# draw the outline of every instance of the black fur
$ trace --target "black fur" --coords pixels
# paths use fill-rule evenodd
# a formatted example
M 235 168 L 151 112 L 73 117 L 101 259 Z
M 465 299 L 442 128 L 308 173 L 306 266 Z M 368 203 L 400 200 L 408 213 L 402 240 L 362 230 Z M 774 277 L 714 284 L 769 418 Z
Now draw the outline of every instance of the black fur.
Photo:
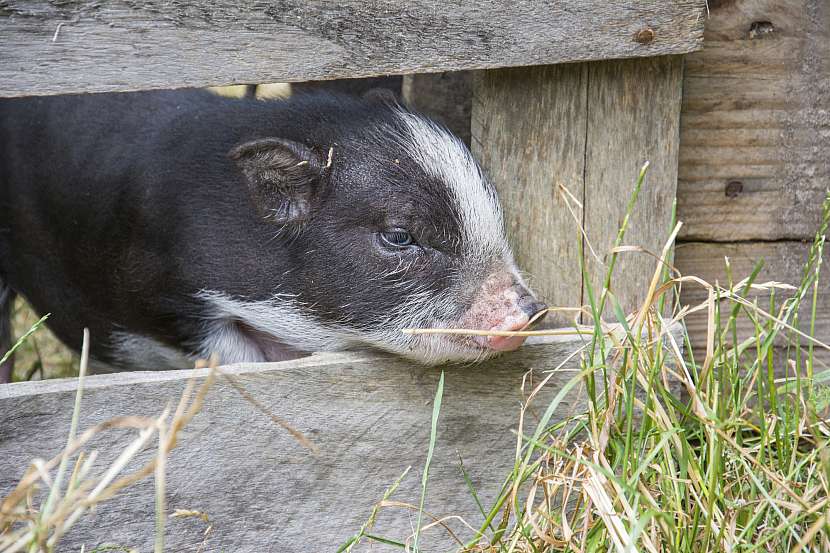
M 0 359 L 2 359 L 11 348 L 13 344 L 11 330 L 11 319 L 15 295 L 11 288 L 4 284 L 2 276 L 0 274 Z M 11 373 L 14 362 L 14 357 L 13 355 L 0 364 L 0 383 L 9 382 L 11 379 Z
M 294 293 L 318 318 L 363 329 L 379 325 L 414 288 L 441 288 L 456 275 L 460 223 L 444 184 L 429 178 L 392 136 L 404 132 L 392 105 L 330 94 L 299 95 L 288 101 L 263 102 L 251 99 L 227 99 L 202 91 L 171 91 L 0 100 L 0 275 L 41 313 L 52 312 L 48 325 L 69 347 L 80 348 L 83 327 L 91 329 L 93 357 L 108 363 L 113 358 L 107 339 L 115 329 L 138 333 L 175 347 L 194 348 L 203 330 L 205 307 L 193 296 L 204 288 L 251 300 L 266 299 L 279 292 Z M 296 144 L 300 156 L 311 153 L 309 170 L 318 174 L 296 185 L 310 187 L 293 199 L 302 203 L 301 211 L 281 210 L 266 169 L 248 163 L 257 156 L 243 146 L 267 140 Z M 401 263 L 399 253 L 386 251 L 375 242 L 376 233 L 398 226 L 412 231 L 421 247 L 407 261 L 407 273 L 376 280 Z M 329 148 L 334 159 L 325 172 Z M 8 328 L 0 311 L 0 329 Z

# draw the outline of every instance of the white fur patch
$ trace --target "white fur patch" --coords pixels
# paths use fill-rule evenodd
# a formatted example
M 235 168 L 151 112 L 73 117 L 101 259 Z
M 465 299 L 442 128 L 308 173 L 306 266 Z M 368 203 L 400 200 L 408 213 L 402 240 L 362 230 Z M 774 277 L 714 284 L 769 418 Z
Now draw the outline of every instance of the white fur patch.
M 133 370 L 148 370 L 192 368 L 194 363 L 185 353 L 162 343 L 154 339 L 142 335 L 119 331 L 115 331 L 110 336 L 110 341 L 116 361 L 115 365 Z
M 255 363 L 268 361 L 261 349 L 252 341 L 239 331 L 238 327 L 231 321 L 218 320 L 211 323 L 209 329 L 200 345 L 199 350 L 203 358 L 208 359 L 213 355 L 217 356 L 219 364 L 224 365 L 239 363 Z
M 453 337 L 434 335 L 411 336 L 403 334 L 399 329 L 425 326 L 429 321 L 422 318 L 432 313 L 429 304 L 442 300 L 433 294 L 414 294 L 394 315 L 390 315 L 388 323 L 379 325 L 382 329 L 359 329 L 333 324 L 324 324 L 290 297 L 276 296 L 270 300 L 250 301 L 234 298 L 221 292 L 204 290 L 196 296 L 210 306 L 212 314 L 205 324 L 204 336 L 198 347 L 200 355 L 206 358 L 215 352 L 223 363 L 266 361 L 261 351 L 240 332 L 234 323 L 240 322 L 293 348 L 307 352 L 348 350 L 374 348 L 402 355 L 423 363 L 436 363 L 449 361 L 464 362 L 478 361 L 489 356 L 493 353 Z M 448 321 L 433 321 L 436 326 L 447 326 Z
M 294 299 L 278 295 L 271 300 L 249 301 L 233 298 L 221 292 L 205 290 L 196 296 L 211 307 L 211 318 L 206 321 L 204 337 L 199 347 L 199 353 L 207 357 L 215 352 L 223 363 L 266 361 L 263 351 L 238 330 L 234 323 L 238 321 L 295 349 L 309 352 L 320 351 L 334 351 L 346 349 L 355 338 L 353 334 L 317 322 L 313 316 L 304 313 Z
M 481 260 L 494 256 L 499 257 L 510 256 L 510 249 L 506 240 L 501 207 L 494 188 L 488 184 L 478 165 L 465 145 L 456 137 L 431 121 L 417 115 L 401 111 L 399 115 L 409 130 L 411 143 L 407 151 L 427 173 L 447 184 L 456 202 L 456 206 L 460 215 L 466 255 L 471 258 Z

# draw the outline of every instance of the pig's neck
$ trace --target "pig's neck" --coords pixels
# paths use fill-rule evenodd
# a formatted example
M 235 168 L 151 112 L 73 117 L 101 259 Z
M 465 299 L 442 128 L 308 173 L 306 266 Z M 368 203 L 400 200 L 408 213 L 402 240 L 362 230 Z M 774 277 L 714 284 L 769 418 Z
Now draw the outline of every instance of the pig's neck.
M 315 351 L 329 351 L 346 349 L 353 338 L 342 330 L 321 324 L 311 316 L 302 312 L 290 297 L 276 297 L 272 300 L 250 301 L 234 298 L 222 293 L 213 291 L 203 291 L 197 296 L 206 305 L 208 317 L 203 335 L 196 347 L 198 354 L 207 358 L 213 354 L 218 355 L 221 364 L 252 362 L 281 361 L 306 356 Z
M 274 362 L 295 359 L 309 355 L 311 353 L 299 350 L 286 344 L 277 338 L 265 332 L 260 331 L 243 321 L 229 320 L 214 321 L 206 336 L 202 341 L 200 348 L 200 353 L 207 357 L 214 354 L 218 356 L 220 363 L 224 365 L 237 363 L 268 362 Z

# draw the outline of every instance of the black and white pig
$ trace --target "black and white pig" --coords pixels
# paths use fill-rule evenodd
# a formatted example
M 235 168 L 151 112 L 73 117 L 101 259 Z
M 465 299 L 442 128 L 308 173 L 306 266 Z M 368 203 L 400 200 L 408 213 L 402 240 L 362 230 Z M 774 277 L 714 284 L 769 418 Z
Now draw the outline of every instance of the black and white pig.
M 363 98 L 325 94 L 303 94 L 281 102 L 223 98 L 204 91 L 169 91 L 0 100 L 0 354 L 9 346 L 9 314 L 14 296 L 20 294 L 40 312 L 51 312 L 48 325 L 65 344 L 79 346 L 84 326 L 91 330 L 93 359 L 117 369 L 185 368 L 215 352 L 223 363 L 281 360 L 316 351 L 379 348 L 426 363 L 475 361 L 520 346 L 523 338 L 446 335 L 405 335 L 400 329 L 423 327 L 518 330 L 545 307 L 529 289 L 516 267 L 508 245 L 496 192 L 462 142 L 436 123 L 380 96 Z

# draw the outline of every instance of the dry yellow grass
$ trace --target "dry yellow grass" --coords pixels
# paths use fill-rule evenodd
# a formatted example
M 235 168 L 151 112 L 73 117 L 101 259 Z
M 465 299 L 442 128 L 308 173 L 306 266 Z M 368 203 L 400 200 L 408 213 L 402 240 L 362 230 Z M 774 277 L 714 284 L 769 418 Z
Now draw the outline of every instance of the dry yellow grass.
M 63 452 L 49 460 L 35 459 L 27 469 L 19 484 L 4 498 L 0 498 L 0 550 L 4 553 L 18 553 L 23 551 L 51 553 L 55 552 L 61 539 L 76 521 L 99 503 L 107 500 L 123 489 L 153 474 L 156 481 L 156 536 L 155 551 L 164 552 L 165 506 L 165 471 L 167 454 L 177 445 L 179 432 L 200 410 L 205 396 L 216 378 L 215 359 L 211 364 L 212 371 L 197 390 L 195 380 L 189 381 L 175 410 L 169 405 L 158 417 L 124 416 L 115 418 L 78 433 L 78 426 L 84 379 L 89 358 L 89 333 L 85 329 L 82 353 L 79 363 L 79 382 L 67 444 Z M 96 435 L 114 428 L 133 428 L 139 434 L 124 446 L 120 455 L 107 470 L 96 472 L 97 451 L 85 449 L 87 442 Z M 136 471 L 127 472 L 131 460 L 158 436 L 158 453 Z M 36 509 L 32 509 L 32 499 L 44 487 L 48 490 L 43 501 Z M 91 551 L 116 550 L 107 548 L 97 548 Z M 118 546 L 118 551 L 132 551 Z M 54 475 L 44 480 L 46 473 Z

